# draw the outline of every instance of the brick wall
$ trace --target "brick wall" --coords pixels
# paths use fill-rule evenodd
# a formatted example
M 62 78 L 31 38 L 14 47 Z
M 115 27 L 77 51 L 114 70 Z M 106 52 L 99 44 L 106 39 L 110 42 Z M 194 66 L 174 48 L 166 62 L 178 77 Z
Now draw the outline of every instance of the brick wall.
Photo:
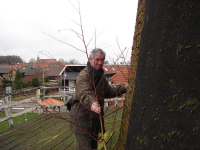
M 24 79 L 26 81 L 32 81 L 32 78 L 35 76 L 25 76 Z

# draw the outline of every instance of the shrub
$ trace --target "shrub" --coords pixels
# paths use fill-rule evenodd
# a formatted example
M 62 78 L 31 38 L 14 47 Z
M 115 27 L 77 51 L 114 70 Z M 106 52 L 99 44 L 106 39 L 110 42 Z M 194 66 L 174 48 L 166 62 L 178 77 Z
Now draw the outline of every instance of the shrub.
M 26 88 L 30 86 L 28 81 L 22 80 L 22 88 Z
M 45 77 L 44 80 L 45 82 L 49 82 L 49 78 L 47 77 Z
M 32 86 L 34 87 L 38 87 L 39 86 L 39 82 L 37 78 L 35 77 L 33 77 L 32 82 Z

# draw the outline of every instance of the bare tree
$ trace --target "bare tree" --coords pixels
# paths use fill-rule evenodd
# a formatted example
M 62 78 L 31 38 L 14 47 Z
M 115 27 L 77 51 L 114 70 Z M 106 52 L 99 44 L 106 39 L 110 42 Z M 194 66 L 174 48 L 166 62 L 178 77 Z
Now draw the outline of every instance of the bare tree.
M 30 62 L 35 63 L 37 62 L 36 59 L 32 58 L 29 60 L 29 64 Z
M 80 64 L 78 60 L 74 59 L 70 59 L 69 62 L 69 63 L 74 64 Z
M 63 58 L 60 58 L 59 61 L 60 63 L 64 63 L 65 62 Z

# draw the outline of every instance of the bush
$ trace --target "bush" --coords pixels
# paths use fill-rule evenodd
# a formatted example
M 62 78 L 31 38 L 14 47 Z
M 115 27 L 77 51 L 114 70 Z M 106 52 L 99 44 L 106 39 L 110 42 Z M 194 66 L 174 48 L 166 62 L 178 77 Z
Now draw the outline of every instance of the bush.
M 22 80 L 22 88 L 26 88 L 30 86 L 28 81 Z
M 32 82 L 32 86 L 34 87 L 38 87 L 39 86 L 39 82 L 37 78 L 35 77 L 33 77 Z
M 28 85 L 31 86 L 32 86 L 32 81 L 28 81 Z
M 49 78 L 47 77 L 45 77 L 44 80 L 45 82 L 49 82 Z

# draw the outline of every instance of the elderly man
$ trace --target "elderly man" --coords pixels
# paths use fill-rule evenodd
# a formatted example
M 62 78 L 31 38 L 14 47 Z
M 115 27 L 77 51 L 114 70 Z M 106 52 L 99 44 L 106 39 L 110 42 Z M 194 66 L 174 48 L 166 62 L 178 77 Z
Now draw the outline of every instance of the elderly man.
M 97 149 L 98 135 L 101 129 L 99 116 L 100 112 L 103 117 L 104 114 L 104 98 L 109 98 L 118 96 L 123 94 L 127 91 L 125 87 L 112 88 L 108 83 L 104 75 L 104 70 L 102 69 L 104 62 L 106 54 L 102 49 L 97 48 L 92 50 L 89 56 L 89 60 L 85 69 L 82 70 L 79 74 L 76 81 L 76 86 L 75 93 L 73 99 L 75 103 L 72 108 L 70 115 L 71 121 L 70 126 L 70 130 L 75 133 L 75 150 L 85 149 L 86 150 Z M 103 128 L 104 130 L 104 121 L 102 117 Z

